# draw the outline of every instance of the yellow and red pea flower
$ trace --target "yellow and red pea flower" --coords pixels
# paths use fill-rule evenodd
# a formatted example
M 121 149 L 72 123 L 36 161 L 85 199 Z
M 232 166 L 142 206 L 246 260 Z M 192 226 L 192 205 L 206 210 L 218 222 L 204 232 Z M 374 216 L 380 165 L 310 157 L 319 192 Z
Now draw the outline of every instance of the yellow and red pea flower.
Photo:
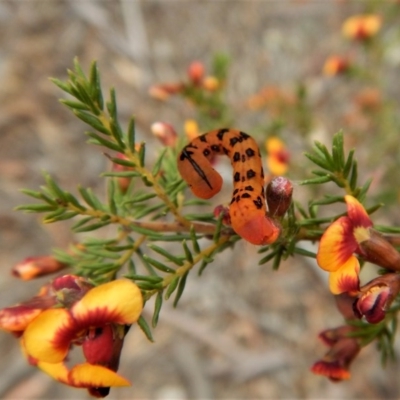
M 357 15 L 350 17 L 343 22 L 342 28 L 342 32 L 344 36 L 350 39 L 357 40 L 361 41 L 370 39 L 378 33 L 380 29 L 382 24 L 382 19 L 380 15 L 374 14 L 365 14 L 363 15 Z
M 325 331 L 320 334 L 320 337 L 323 342 L 330 347 L 330 349 L 321 360 L 317 361 L 311 368 L 311 371 L 316 374 L 325 376 L 335 382 L 350 379 L 350 373 L 349 368 L 351 363 L 358 354 L 361 348 L 356 338 L 347 336 L 347 335 L 353 328 L 349 326 L 344 326 L 334 329 Z
M 333 294 L 339 294 L 344 292 L 355 293 L 359 290 L 359 277 L 360 267 L 358 259 L 352 253 L 362 253 L 359 243 L 369 239 L 372 222 L 364 208 L 360 202 L 352 196 L 348 195 L 345 198 L 347 206 L 348 215 L 341 217 L 332 223 L 323 234 L 321 238 L 317 255 L 317 261 L 319 266 L 326 271 L 330 272 L 329 281 L 329 285 L 330 289 Z
M 324 75 L 329 76 L 335 76 L 339 75 L 344 74 L 349 71 L 350 65 L 350 61 L 346 58 L 342 56 L 333 55 L 333 56 L 328 57 L 324 64 L 322 71 Z
M 110 386 L 128 386 L 130 382 L 116 373 L 124 337 L 130 325 L 139 319 L 143 306 L 143 298 L 140 290 L 131 280 L 121 279 L 94 287 L 83 278 L 71 275 L 55 278 L 52 284 L 46 285 L 38 296 L 23 304 L 0 310 L 0 328 L 22 335 L 20 341 L 22 349 L 29 363 L 38 367 L 58 381 L 74 387 L 87 388 L 91 394 L 97 397 L 103 397 L 107 395 Z M 87 362 L 68 368 L 65 363 L 72 345 L 81 345 Z
M 275 136 L 270 136 L 265 142 L 265 146 L 267 154 L 267 167 L 270 173 L 275 176 L 279 176 L 283 175 L 287 172 L 289 165 L 290 154 L 286 147 L 285 143 L 282 140 Z

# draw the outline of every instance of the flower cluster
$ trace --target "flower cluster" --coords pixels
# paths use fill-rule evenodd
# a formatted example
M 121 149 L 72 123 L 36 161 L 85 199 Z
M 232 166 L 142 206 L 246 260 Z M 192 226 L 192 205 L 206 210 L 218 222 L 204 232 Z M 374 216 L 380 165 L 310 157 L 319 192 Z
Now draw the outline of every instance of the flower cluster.
M 180 94 L 194 101 L 200 91 L 204 90 L 211 93 L 216 91 L 221 88 L 222 82 L 215 76 L 206 74 L 205 66 L 200 61 L 194 61 L 187 67 L 187 80 L 175 82 L 164 83 L 153 85 L 149 88 L 149 93 L 153 98 L 164 101 L 168 99 L 170 96 Z
M 327 228 L 321 238 L 317 255 L 317 261 L 320 267 L 329 273 L 329 286 L 331 291 L 338 299 L 338 308 L 347 320 L 364 318 L 368 323 L 377 324 L 384 320 L 392 303 L 400 291 L 400 275 L 396 272 L 400 271 L 400 254 L 393 246 L 390 241 L 373 228 L 373 224 L 367 212 L 360 202 L 352 196 L 348 195 L 344 197 L 347 205 L 347 215 L 340 217 Z M 346 327 L 350 329 L 340 329 L 340 334 L 332 345 L 328 354 L 313 366 L 312 371 L 318 374 L 327 375 L 333 380 L 348 379 L 350 375 L 347 369 L 350 363 L 359 351 L 359 343 L 356 338 L 347 336 L 355 329 Z M 375 278 L 363 286 L 360 286 L 360 259 L 375 264 L 386 269 L 386 273 Z
M 71 274 L 57 278 L 42 288 L 37 296 L 23 303 L 0 310 L 0 328 L 10 332 L 19 338 L 22 349 L 30 364 L 36 366 L 49 375 L 60 382 L 76 388 L 86 388 L 94 397 L 105 397 L 112 386 L 129 386 L 129 381 L 116 373 L 124 338 L 131 324 L 137 321 L 143 308 L 143 301 L 140 289 L 130 280 L 120 279 L 95 287 L 83 278 Z M 68 356 L 73 346 L 81 346 L 86 362 L 69 367 Z
M 382 18 L 376 14 L 367 14 L 363 15 L 357 15 L 350 17 L 343 22 L 342 29 L 342 33 L 344 37 L 352 41 L 355 41 L 363 43 L 369 43 L 378 33 L 381 28 L 382 22 Z M 328 57 L 325 62 L 322 69 L 323 74 L 330 77 L 333 76 L 351 74 L 355 69 L 355 62 L 348 56 L 335 54 Z

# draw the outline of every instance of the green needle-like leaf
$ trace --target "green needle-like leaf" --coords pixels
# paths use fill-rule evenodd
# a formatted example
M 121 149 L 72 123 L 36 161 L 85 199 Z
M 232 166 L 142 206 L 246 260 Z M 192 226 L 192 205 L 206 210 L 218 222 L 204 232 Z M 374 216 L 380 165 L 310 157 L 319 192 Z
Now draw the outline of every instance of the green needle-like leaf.
M 184 263 L 183 259 L 175 256 L 163 248 L 158 246 L 154 244 L 150 244 L 149 247 L 150 248 L 154 251 L 168 259 L 170 261 L 179 266 L 183 266 L 185 264 Z
M 188 272 L 186 272 L 181 278 L 179 282 L 176 295 L 174 301 L 173 306 L 176 307 L 182 295 L 186 284 L 186 280 L 188 275 Z
M 139 326 L 146 336 L 149 341 L 154 342 L 150 328 L 147 322 L 144 318 L 143 316 L 140 316 L 137 322 Z
M 161 291 L 157 293 L 157 294 L 155 302 L 155 306 L 153 315 L 152 320 L 152 327 L 154 328 L 157 326 L 158 322 L 159 316 L 161 309 L 163 301 L 163 292 Z
M 165 296 L 165 300 L 168 300 L 177 287 L 179 282 L 180 278 L 179 276 L 176 276 L 171 282 L 168 287 Z

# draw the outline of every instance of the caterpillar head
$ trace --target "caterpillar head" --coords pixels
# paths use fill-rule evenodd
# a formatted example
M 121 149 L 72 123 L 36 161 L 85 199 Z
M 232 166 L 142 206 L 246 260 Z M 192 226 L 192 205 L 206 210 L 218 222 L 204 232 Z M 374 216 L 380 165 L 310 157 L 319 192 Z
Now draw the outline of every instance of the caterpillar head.
M 254 215 L 254 216 L 248 218 L 244 221 L 237 222 L 234 220 L 232 220 L 232 227 L 238 235 L 247 241 L 255 245 L 265 245 L 274 243 L 278 238 L 281 232 L 281 229 L 277 222 L 276 222 L 267 216 Z

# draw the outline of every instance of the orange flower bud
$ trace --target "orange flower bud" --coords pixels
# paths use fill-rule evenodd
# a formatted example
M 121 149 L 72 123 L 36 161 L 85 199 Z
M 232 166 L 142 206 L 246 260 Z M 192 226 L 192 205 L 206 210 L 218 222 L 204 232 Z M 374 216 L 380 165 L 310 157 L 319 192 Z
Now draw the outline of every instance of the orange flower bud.
M 12 274 L 17 277 L 23 280 L 29 280 L 45 275 L 47 275 L 60 270 L 67 267 L 68 265 L 57 260 L 52 256 L 37 256 L 35 257 L 29 257 L 17 264 L 12 268 Z
M 220 83 L 218 79 L 216 77 L 212 76 L 206 76 L 203 80 L 202 84 L 204 89 L 211 92 L 218 90 L 220 87 Z
M 156 99 L 163 101 L 167 100 L 171 95 L 179 93 L 184 89 L 184 84 L 182 83 L 164 83 L 166 84 L 162 84 L 154 85 L 149 88 L 149 92 L 150 96 Z
M 122 192 L 125 193 L 130 185 L 131 179 L 130 177 L 125 177 L 121 176 L 123 177 L 118 177 L 117 180 L 119 186 Z M 112 167 L 113 171 L 120 172 L 129 171 L 133 171 L 132 167 L 125 166 L 120 164 L 114 163 Z M 118 153 L 116 157 L 121 159 L 122 160 L 128 160 L 128 159 L 124 154 L 120 153 Z M 137 144 L 138 147 L 141 144 Z
M 187 75 L 188 73 L 189 78 L 193 84 L 198 85 L 200 84 L 203 78 L 205 72 L 205 68 L 202 62 L 198 61 L 193 61 L 189 66 L 187 70 Z
M 171 147 L 175 146 L 177 139 L 177 134 L 175 130 L 172 125 L 164 122 L 156 122 L 151 125 L 151 130 L 154 136 L 155 136 L 160 140 L 162 144 L 166 146 Z

